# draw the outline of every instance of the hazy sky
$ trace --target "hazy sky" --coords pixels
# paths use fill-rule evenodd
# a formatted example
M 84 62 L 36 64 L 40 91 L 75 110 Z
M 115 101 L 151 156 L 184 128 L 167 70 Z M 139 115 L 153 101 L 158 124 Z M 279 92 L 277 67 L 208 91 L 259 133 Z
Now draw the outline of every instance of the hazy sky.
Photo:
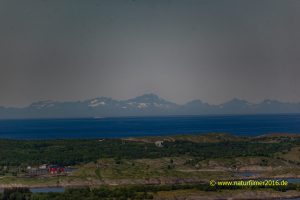
M 236 97 L 256 102 L 266 99 L 274 99 L 291 102 L 300 102 L 300 1 L 284 0 L 279 1 L 273 0 L 264 1 L 199 0 L 156 0 L 115 1 L 71 0 L 0 0 L 0 105 L 9 106 L 23 106 L 38 100 L 82 100 L 94 97 L 103 96 L 124 99 L 151 92 L 174 102 L 181 103 L 196 99 L 215 104 L 223 102 Z

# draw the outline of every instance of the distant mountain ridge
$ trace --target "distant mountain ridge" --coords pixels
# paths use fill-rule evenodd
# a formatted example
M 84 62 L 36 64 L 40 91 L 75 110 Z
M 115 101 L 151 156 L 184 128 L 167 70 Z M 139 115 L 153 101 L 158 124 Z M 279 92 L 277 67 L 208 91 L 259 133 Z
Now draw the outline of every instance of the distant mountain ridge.
M 177 104 L 166 100 L 154 94 L 150 93 L 127 100 L 116 100 L 111 98 L 103 97 L 95 98 L 83 101 L 71 101 L 67 102 L 51 101 L 41 101 L 35 102 L 28 106 L 23 108 L 12 108 L 0 107 L 0 119 L 13 118 L 70 118 L 93 117 L 111 117 L 134 116 L 153 116 L 176 115 L 196 115 L 219 114 L 259 114 L 294 113 L 300 113 L 300 103 L 285 103 L 273 100 L 265 100 L 260 103 L 255 104 L 247 102 L 247 101 L 235 98 L 229 101 L 219 105 L 211 105 L 200 100 L 194 100 L 182 105 Z

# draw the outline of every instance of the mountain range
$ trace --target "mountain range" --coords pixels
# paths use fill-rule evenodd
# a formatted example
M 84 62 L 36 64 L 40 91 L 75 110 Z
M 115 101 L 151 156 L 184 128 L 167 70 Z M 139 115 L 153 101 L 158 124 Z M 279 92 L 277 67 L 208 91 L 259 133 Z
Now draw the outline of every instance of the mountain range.
M 235 98 L 229 101 L 219 105 L 211 105 L 200 100 L 195 100 L 182 105 L 177 104 L 166 100 L 154 94 L 146 94 L 127 100 L 116 100 L 111 98 L 103 97 L 95 98 L 83 101 L 71 101 L 67 102 L 51 101 L 43 101 L 35 102 L 28 106 L 23 108 L 7 107 L 0 107 L 0 119 L 23 118 L 65 118 L 106 117 L 140 116 L 153 116 L 176 115 L 199 115 L 222 114 L 268 114 L 291 113 L 300 113 L 300 103 L 286 103 L 273 100 L 265 100 L 256 104 L 247 102 L 247 101 Z

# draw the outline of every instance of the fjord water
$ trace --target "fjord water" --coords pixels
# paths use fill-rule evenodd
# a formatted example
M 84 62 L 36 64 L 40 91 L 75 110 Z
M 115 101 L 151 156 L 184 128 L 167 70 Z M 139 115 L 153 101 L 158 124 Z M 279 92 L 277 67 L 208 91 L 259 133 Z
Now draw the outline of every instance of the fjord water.
M 108 138 L 140 136 L 146 136 L 198 133 L 210 133 L 212 132 L 229 133 L 237 135 L 252 136 L 270 133 L 300 133 L 300 114 L 292 114 L 288 115 L 246 115 L 202 116 L 188 116 L 158 117 L 139 117 L 105 118 L 73 119 L 36 119 L 0 120 L 0 138 L 23 139 L 36 139 L 81 138 Z

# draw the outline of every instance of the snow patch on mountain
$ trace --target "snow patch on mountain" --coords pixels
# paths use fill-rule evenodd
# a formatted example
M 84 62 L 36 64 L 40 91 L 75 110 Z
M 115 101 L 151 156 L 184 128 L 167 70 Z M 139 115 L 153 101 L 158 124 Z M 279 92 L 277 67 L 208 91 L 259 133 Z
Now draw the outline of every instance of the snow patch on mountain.
M 146 103 L 139 103 L 137 107 L 140 109 L 142 109 L 148 107 L 148 104 Z
M 92 100 L 91 100 L 88 106 L 91 107 L 97 107 L 101 105 L 104 106 L 102 105 L 106 105 L 106 102 L 105 101 L 101 101 L 98 99 L 94 99 Z

